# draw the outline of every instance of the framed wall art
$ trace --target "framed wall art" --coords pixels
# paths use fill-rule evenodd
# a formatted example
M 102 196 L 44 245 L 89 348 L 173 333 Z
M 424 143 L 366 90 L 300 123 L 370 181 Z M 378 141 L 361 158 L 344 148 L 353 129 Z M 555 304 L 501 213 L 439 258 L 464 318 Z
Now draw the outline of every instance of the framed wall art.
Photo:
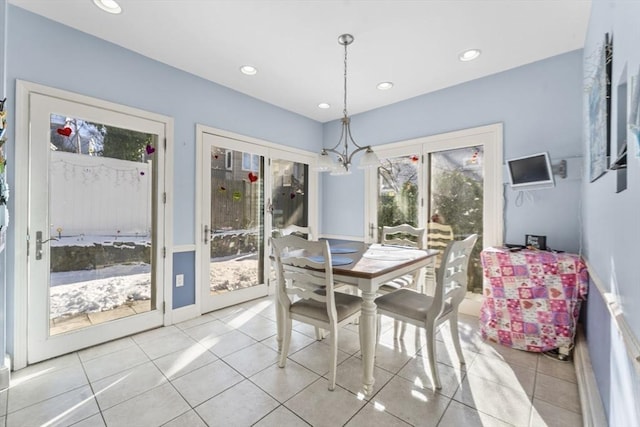
M 588 118 L 589 128 L 588 132 L 589 142 L 589 161 L 590 181 L 593 182 L 603 175 L 609 168 L 609 159 L 611 147 L 610 137 L 611 115 L 611 79 L 613 51 L 612 37 L 607 33 L 603 44 L 597 57 L 597 62 L 591 86 L 588 95 Z
M 630 85 L 628 127 L 632 134 L 635 138 L 635 142 L 637 146 L 636 151 L 636 156 L 640 157 L 640 66 L 637 72 L 638 73 L 630 77 Z

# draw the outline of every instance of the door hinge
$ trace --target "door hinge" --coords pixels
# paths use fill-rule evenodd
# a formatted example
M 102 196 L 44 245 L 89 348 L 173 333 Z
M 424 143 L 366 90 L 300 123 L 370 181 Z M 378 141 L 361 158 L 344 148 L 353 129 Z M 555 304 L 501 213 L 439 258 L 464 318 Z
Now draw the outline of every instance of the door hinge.
M 166 303 L 167 302 L 163 301 L 162 306 L 162 310 L 163 314 L 166 314 Z
M 425 162 L 425 157 L 426 156 L 422 155 L 422 158 L 421 161 L 423 165 Z
M 164 258 L 166 258 L 166 247 L 163 247 L 162 252 L 163 259 Z
M 167 194 L 165 191 L 163 194 L 163 203 L 166 204 L 167 202 Z
M 30 236 L 28 232 L 27 231 L 26 240 L 26 251 L 27 257 L 29 256 L 30 240 Z
M 164 148 L 166 152 L 167 146 L 167 139 L 165 136 L 164 141 Z

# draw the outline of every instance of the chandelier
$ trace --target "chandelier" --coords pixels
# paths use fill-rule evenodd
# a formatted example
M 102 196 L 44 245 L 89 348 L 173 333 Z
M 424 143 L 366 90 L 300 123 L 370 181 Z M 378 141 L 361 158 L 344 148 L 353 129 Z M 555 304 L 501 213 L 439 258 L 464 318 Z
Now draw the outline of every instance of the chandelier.
M 338 37 L 339 44 L 344 46 L 344 104 L 341 135 L 339 140 L 335 146 L 331 148 L 323 148 L 319 160 L 317 170 L 322 172 L 327 171 L 331 172 L 331 175 L 342 175 L 351 173 L 350 169 L 353 157 L 357 153 L 363 151 L 365 152 L 360 160 L 358 168 L 362 169 L 370 167 L 375 167 L 379 165 L 378 158 L 370 146 L 361 146 L 356 143 L 351 135 L 350 124 L 350 118 L 347 112 L 347 46 L 354 42 L 354 37 L 350 34 L 344 34 Z M 349 154 L 349 142 L 356 148 Z M 328 153 L 332 153 L 337 157 L 334 160 Z

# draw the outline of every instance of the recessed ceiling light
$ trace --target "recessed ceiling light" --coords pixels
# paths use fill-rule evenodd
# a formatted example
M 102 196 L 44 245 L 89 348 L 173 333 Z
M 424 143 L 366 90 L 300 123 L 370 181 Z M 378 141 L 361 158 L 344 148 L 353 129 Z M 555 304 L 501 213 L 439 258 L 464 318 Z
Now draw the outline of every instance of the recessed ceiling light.
M 240 66 L 240 70 L 243 74 L 248 75 L 254 75 L 257 73 L 257 69 L 254 67 L 250 65 L 245 65 L 241 67 Z
M 388 90 L 390 89 L 395 85 L 391 82 L 382 82 L 377 85 L 377 89 L 382 90 Z
M 322 109 L 326 109 L 330 108 L 330 104 L 322 102 L 324 103 L 318 103 L 318 108 Z
M 119 14 L 123 11 L 122 10 L 119 4 L 114 0 L 93 0 L 94 4 L 104 11 L 114 14 Z
M 470 61 L 475 59 L 478 58 L 481 52 L 479 49 L 468 49 L 459 54 L 459 59 L 462 61 Z

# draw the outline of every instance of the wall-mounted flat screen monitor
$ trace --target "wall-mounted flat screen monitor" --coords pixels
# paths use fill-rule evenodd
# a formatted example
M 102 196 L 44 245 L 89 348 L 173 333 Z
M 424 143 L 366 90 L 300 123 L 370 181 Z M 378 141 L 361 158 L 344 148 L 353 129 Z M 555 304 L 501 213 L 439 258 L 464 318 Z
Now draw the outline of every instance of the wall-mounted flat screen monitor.
M 511 187 L 515 189 L 520 189 L 549 188 L 555 185 L 551 163 L 547 152 L 507 160 L 507 166 Z

